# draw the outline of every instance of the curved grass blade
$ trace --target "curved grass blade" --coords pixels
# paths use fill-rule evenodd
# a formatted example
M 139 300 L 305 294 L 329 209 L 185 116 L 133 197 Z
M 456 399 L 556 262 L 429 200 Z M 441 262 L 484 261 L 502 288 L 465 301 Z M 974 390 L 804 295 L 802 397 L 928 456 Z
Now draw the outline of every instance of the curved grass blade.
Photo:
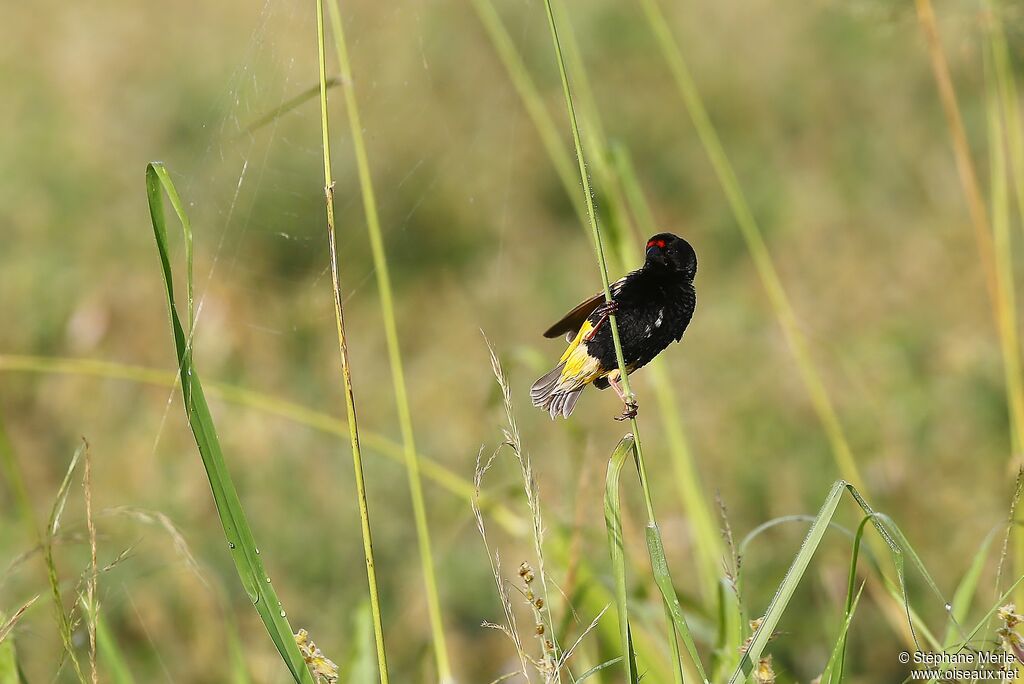
M 308 88 L 274 108 L 245 127 L 239 136 L 250 135 L 263 127 L 276 121 L 283 116 L 298 108 L 308 101 L 318 97 L 320 92 L 320 85 L 318 84 Z M 337 86 L 342 80 L 338 77 L 331 77 L 326 80 L 326 87 L 331 88 Z
M 576 680 L 576 684 L 578 684 L 588 679 L 606 668 L 616 664 L 622 660 L 622 656 L 618 656 L 618 657 L 611 659 L 593 667 L 581 674 Z
M 951 606 L 951 622 L 948 627 L 943 643 L 947 649 L 955 643 L 957 629 L 965 620 L 972 604 L 991 544 L 996 534 L 995 529 L 986 535 L 974 556 L 971 564 L 955 590 Z
M 661 593 L 666 610 L 674 627 L 672 642 L 676 641 L 674 632 L 678 632 L 702 681 L 707 682 L 708 680 L 687 622 L 673 585 L 668 566 L 663 543 L 658 526 L 653 520 L 646 526 L 646 539 L 655 581 Z
M 844 672 L 847 639 L 846 635 L 856 603 L 864 586 L 863 582 L 855 594 L 857 566 L 864 533 L 867 524 L 872 518 L 866 515 L 861 521 L 854 535 L 848 580 L 848 588 L 844 622 L 836 646 L 838 653 L 834 650 L 820 681 L 831 683 L 834 671 L 836 675 L 836 680 L 841 682 Z M 838 671 L 833 670 L 837 661 Z
M 788 606 L 793 594 L 822 539 L 841 499 L 844 490 L 848 491 L 870 520 L 888 547 L 896 569 L 904 608 L 916 643 L 916 635 L 913 631 L 914 620 L 910 610 L 904 578 L 904 567 L 902 551 L 880 518 L 852 485 L 840 479 L 834 483 L 798 552 L 770 604 L 730 680 L 730 684 L 742 681 L 749 675 Z
M 615 599 L 621 642 L 624 656 L 622 660 L 626 676 L 624 680 L 630 684 L 637 684 L 637 674 L 636 659 L 632 644 L 629 628 L 625 560 L 623 543 L 620 502 L 618 483 L 622 468 L 634 448 L 634 437 L 628 433 L 619 443 L 609 461 L 606 477 L 605 504 L 605 517 L 611 562 L 615 583 Z
M 303 684 L 315 684 L 294 641 L 293 634 L 281 604 L 265 570 L 251 530 L 222 453 L 219 440 L 198 374 L 193 364 L 192 349 L 177 312 L 162 195 L 165 191 L 182 223 L 186 243 L 187 287 L 190 323 L 194 322 L 192 287 L 192 258 L 191 233 L 183 207 L 164 165 L 155 162 L 147 165 L 146 182 L 151 218 L 160 259 L 186 414 L 206 471 L 232 559 L 244 587 L 294 680 Z
M 718 583 L 718 599 L 717 603 L 718 631 L 716 648 L 712 656 L 712 681 L 724 681 L 734 666 L 735 661 L 744 641 L 743 630 L 745 624 L 743 607 L 740 603 L 735 587 L 730 585 L 729 580 L 724 579 Z

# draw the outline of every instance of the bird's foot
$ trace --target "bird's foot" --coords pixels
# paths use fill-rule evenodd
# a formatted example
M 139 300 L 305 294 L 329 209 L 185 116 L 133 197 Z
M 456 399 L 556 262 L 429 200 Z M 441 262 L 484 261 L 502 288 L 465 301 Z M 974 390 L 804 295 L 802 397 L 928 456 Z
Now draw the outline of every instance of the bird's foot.
M 584 341 L 588 342 L 592 340 L 596 335 L 601 326 L 608 320 L 609 316 L 614 315 L 618 309 L 618 302 L 613 301 L 606 301 L 594 309 L 594 313 L 598 313 L 599 317 L 597 322 L 589 332 L 584 336 Z
M 627 401 L 624 405 L 624 409 L 621 415 L 615 417 L 615 421 L 622 421 L 635 419 L 638 414 L 638 405 L 636 401 Z

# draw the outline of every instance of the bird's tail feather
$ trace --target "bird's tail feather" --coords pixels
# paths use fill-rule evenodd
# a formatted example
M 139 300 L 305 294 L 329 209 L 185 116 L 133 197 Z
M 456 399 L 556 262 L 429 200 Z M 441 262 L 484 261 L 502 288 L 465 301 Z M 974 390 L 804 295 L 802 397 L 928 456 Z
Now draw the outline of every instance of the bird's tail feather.
M 533 405 L 548 411 L 552 419 L 559 415 L 567 418 L 572 412 L 585 385 L 571 385 L 567 387 L 562 383 L 562 372 L 565 366 L 564 361 L 535 382 L 531 388 L 531 397 Z

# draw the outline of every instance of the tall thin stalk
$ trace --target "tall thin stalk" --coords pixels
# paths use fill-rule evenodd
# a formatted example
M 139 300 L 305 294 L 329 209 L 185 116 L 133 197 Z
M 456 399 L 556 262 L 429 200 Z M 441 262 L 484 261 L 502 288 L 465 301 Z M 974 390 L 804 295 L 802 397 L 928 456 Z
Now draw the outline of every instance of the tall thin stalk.
M 584 136 L 586 147 L 594 152 L 591 157 L 598 186 L 609 193 L 606 199 L 610 212 L 614 238 L 610 246 L 616 268 L 621 272 L 627 271 L 637 255 L 626 209 L 631 209 L 647 236 L 657 231 L 645 204 L 646 214 L 641 215 L 634 197 L 619 189 L 618 180 L 626 184 L 613 145 L 609 144 L 578 44 L 563 8 L 558 20 L 562 22 L 567 71 L 576 87 L 585 124 Z M 702 492 L 698 473 L 679 418 L 678 401 L 665 360 L 656 359 L 649 369 L 669 445 L 669 451 L 682 506 L 693 529 L 701 594 L 710 606 L 716 601 L 721 561 L 725 554 L 711 509 Z M 589 223 L 584 200 L 580 197 L 578 175 L 573 171 L 571 157 L 563 145 L 554 122 L 536 85 L 514 45 L 491 0 L 472 0 L 477 13 L 539 136 L 546 152 L 582 223 Z
M 392 287 L 363 132 L 347 46 L 337 0 L 329 0 L 331 27 L 337 54 L 362 195 L 363 207 L 369 235 L 383 318 L 396 405 L 401 433 L 427 603 L 428 614 L 439 681 L 443 684 L 452 680 L 451 666 L 447 648 L 420 472 L 394 309 Z
M 740 184 L 677 43 L 656 0 L 642 0 L 643 9 L 663 55 L 669 67 L 697 133 L 729 203 L 788 344 L 795 358 L 799 372 L 810 396 L 812 405 L 825 431 L 840 473 L 844 479 L 863 490 L 863 481 L 836 411 L 821 377 L 811 357 L 806 339 L 799 327 L 794 310 L 775 267 L 760 229 L 741 188 Z
M 1016 89 L 1006 42 L 998 12 L 991 2 L 986 2 L 989 17 L 986 71 L 989 123 L 990 174 L 993 242 L 997 284 L 997 317 L 1011 427 L 1011 466 L 1019 467 L 1024 454 L 1024 378 L 1021 366 L 1019 333 L 1016 312 L 1010 219 L 1010 196 L 1009 180 L 1013 179 L 1019 216 L 1024 221 L 1024 153 Z M 1018 575 L 1024 567 L 1024 537 L 1018 528 L 1014 532 L 1013 566 Z M 1018 590 L 1015 596 L 1018 601 L 1024 600 L 1024 590 Z
M 364 554 L 367 572 L 368 590 L 373 622 L 379 674 L 381 684 L 389 682 L 380 605 L 374 560 L 368 507 L 366 498 L 360 442 L 343 310 L 336 245 L 334 190 L 331 166 L 324 28 L 323 0 L 316 0 L 317 38 L 319 65 L 322 136 L 327 227 L 336 327 L 344 388 L 360 519 Z
M 755 218 L 680 48 L 659 5 L 657 0 L 641 0 L 643 11 L 673 77 L 688 114 L 725 195 L 791 352 L 813 408 L 826 435 L 838 470 L 844 480 L 863 490 L 863 479 L 839 417 L 822 377 L 811 355 L 808 342 L 798 323 L 795 311 L 775 266 L 758 223 Z M 913 636 L 896 604 L 886 599 L 881 604 L 886 617 L 895 631 L 900 634 L 908 645 L 913 645 Z M 869 536 L 868 542 L 877 557 L 886 553 L 879 540 Z M 867 585 L 873 593 L 883 596 L 877 583 Z
M 680 663 L 676 634 L 677 630 L 685 642 L 696 667 L 704 679 L 703 669 L 687 625 L 671 584 L 655 513 L 642 451 L 638 422 L 635 414 L 630 418 L 634 443 L 634 455 L 647 512 L 647 537 L 655 578 L 663 597 L 663 603 L 668 619 L 671 636 L 670 642 L 675 660 L 673 670 L 678 681 L 682 681 L 682 676 L 677 668 Z M 605 254 L 595 210 L 592 192 L 577 120 L 551 0 L 545 0 L 545 7 L 557 62 L 581 180 L 583 188 L 589 223 L 594 243 L 597 262 L 606 301 L 611 302 L 612 298 Z M 609 319 L 623 393 L 627 402 L 634 403 L 635 397 L 630 386 L 615 315 L 611 315 Z M 628 650 L 628 643 L 623 647 Z

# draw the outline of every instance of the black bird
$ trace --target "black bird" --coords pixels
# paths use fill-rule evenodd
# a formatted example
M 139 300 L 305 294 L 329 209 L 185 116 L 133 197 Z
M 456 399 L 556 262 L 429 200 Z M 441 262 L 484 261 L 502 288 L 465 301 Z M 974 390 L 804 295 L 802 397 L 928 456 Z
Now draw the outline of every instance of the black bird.
M 688 241 L 670 233 L 661 233 L 647 240 L 645 262 L 641 268 L 628 274 L 611 285 L 612 301 L 606 302 L 601 292 L 577 306 L 544 333 L 545 337 L 554 338 L 564 334 L 570 343 L 555 368 L 536 381 L 531 388 L 531 397 L 534 405 L 548 411 L 553 419 L 559 415 L 569 417 L 583 389 L 592 382 L 599 390 L 611 385 L 626 406 L 619 420 L 636 417 L 637 405 L 627 401 L 619 384 L 620 375 L 608 317 L 615 314 L 627 372 L 631 373 L 647 364 L 672 342 L 680 340 L 691 319 L 696 303 L 696 295 L 693 284 L 698 264 L 695 253 Z

